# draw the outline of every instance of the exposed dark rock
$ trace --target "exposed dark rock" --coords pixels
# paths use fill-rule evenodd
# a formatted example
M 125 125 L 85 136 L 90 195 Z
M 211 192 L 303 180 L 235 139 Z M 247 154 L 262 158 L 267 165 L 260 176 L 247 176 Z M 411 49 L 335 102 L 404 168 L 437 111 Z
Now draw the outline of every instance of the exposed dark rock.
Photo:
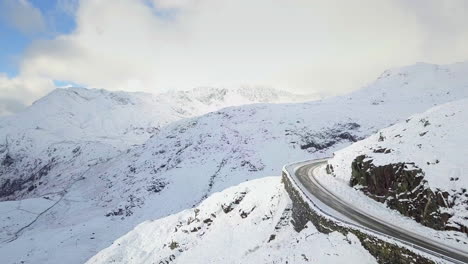
M 429 120 L 423 119 L 420 120 L 420 121 L 423 125 L 425 127 L 429 126 L 430 124 Z
M 27 191 L 29 192 L 33 191 L 36 187 L 35 185 L 31 185 L 28 189 Z
M 136 173 L 136 168 L 133 166 L 129 165 L 128 167 L 130 172 L 132 173 Z
M 25 181 L 18 179 L 10 180 L 12 179 L 6 179 L 0 187 L 0 197 L 3 197 L 8 196 L 14 194 L 15 192 L 23 189 L 22 187 Z
M 243 217 L 243 219 L 248 217 L 251 212 L 255 210 L 253 209 L 257 208 L 255 206 L 251 208 L 250 211 L 248 211 L 240 210 L 240 215 L 242 219 Z
M 279 230 L 285 226 L 286 226 L 290 223 L 292 211 L 292 208 L 288 207 L 283 211 L 281 218 L 280 216 L 280 218 L 278 222 L 275 226 L 275 230 Z
M 389 164 L 382 166 L 375 166 L 371 159 L 367 159 L 365 155 L 356 157 L 352 164 L 352 174 L 350 182 L 350 186 L 359 186 L 359 189 L 374 200 L 384 203 L 390 208 L 398 211 L 402 214 L 409 217 L 422 224 L 437 230 L 453 230 L 454 226 L 448 226 L 448 221 L 451 216 L 450 214 L 442 212 L 441 208 L 449 208 L 454 205 L 452 199 L 449 198 L 449 194 L 440 190 L 432 190 L 427 186 L 427 182 L 424 178 L 424 172 L 413 163 L 399 163 Z M 466 227 L 460 226 L 459 231 L 467 230 Z
M 148 192 L 158 193 L 162 191 L 168 184 L 169 183 L 161 179 L 156 179 L 154 180 L 153 180 L 147 188 L 146 188 Z
M 179 246 L 178 242 L 174 241 L 173 241 L 169 244 L 169 248 L 172 250 L 173 250 L 179 247 Z
M 137 207 L 141 207 L 143 205 L 143 201 L 139 198 L 134 196 L 135 195 L 130 195 L 127 199 L 127 204 L 122 207 L 117 208 L 111 211 L 105 215 L 106 217 L 115 216 L 122 216 L 122 219 L 125 215 L 127 217 L 133 215 L 133 208 Z
M 379 153 L 388 154 L 392 152 L 392 149 L 382 148 L 378 148 L 380 149 L 374 149 L 373 152 L 375 153 Z
M 378 141 L 381 142 L 385 141 L 386 138 L 385 137 L 382 132 L 379 133 L 379 137 Z
M 115 216 L 124 215 L 124 210 L 121 208 L 119 208 L 115 210 L 106 214 L 105 216 L 107 217 L 111 216 Z
M 276 238 L 276 235 L 275 234 L 271 234 L 267 242 L 268 243 L 272 241 Z
M 80 146 L 76 147 L 76 148 L 72 150 L 72 152 L 74 155 L 74 157 L 76 157 L 80 155 L 81 153 L 81 147 Z
M 14 159 L 8 154 L 6 154 L 1 164 L 3 166 L 9 167 L 10 166 L 14 163 Z
M 241 192 L 237 194 L 236 193 L 236 198 L 231 203 L 227 204 L 220 205 L 224 213 L 228 213 L 232 211 L 236 205 L 240 204 L 240 203 L 244 198 L 247 193 L 245 192 Z
M 23 177 L 18 178 L 13 180 L 9 179 L 4 179 L 0 186 L 0 198 L 5 198 L 9 199 L 9 196 L 11 196 L 18 192 L 23 191 L 31 192 L 37 187 L 36 183 L 44 176 L 48 175 L 48 174 L 56 162 L 53 158 L 51 161 L 37 170 L 27 174 Z
M 316 133 L 300 133 L 296 132 L 294 133 L 301 137 L 302 144 L 300 146 L 301 149 L 305 149 L 315 151 L 326 149 L 340 142 L 345 141 L 352 142 L 356 142 L 360 138 L 350 133 L 360 127 L 360 125 L 356 123 L 347 123 L 345 124 L 340 124 L 334 127 L 326 129 L 320 132 Z M 287 132 L 295 132 L 287 130 Z
M 242 161 L 240 165 L 242 166 L 240 167 L 247 167 L 249 171 L 259 171 L 263 170 L 263 167 L 258 167 L 253 164 L 249 161 L 244 161 L 246 160 Z
M 191 229 L 190 232 L 196 232 L 200 230 L 202 228 L 200 227 L 195 227 Z
M 324 143 L 321 143 L 311 142 L 304 145 L 301 145 L 300 148 L 303 149 L 315 148 L 316 150 L 320 150 L 331 147 L 333 145 L 337 142 L 332 140 Z

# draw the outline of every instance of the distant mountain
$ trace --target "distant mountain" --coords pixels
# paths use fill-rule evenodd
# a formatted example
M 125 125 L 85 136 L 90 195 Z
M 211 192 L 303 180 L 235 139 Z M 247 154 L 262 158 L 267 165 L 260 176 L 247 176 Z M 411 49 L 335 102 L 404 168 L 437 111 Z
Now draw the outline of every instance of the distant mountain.
M 166 206 L 154 209 L 164 215 L 174 212 L 174 208 L 183 209 L 198 203 L 212 193 L 246 180 L 279 173 L 281 166 L 286 163 L 304 159 L 330 155 L 332 151 L 340 149 L 372 134 L 383 128 L 406 119 L 411 114 L 423 111 L 437 104 L 447 102 L 468 96 L 468 64 L 443 67 L 420 64 L 386 74 L 369 87 L 346 96 L 299 104 L 266 104 L 227 108 L 199 117 L 177 122 L 167 126 L 143 145 L 108 162 L 109 169 L 95 168 L 92 173 L 96 173 L 112 182 L 99 199 L 104 201 L 109 196 L 118 201 L 127 200 L 131 197 L 138 197 L 139 204 L 128 202 L 118 205 L 112 210 L 123 217 L 132 214 L 148 200 L 155 199 L 154 203 L 159 204 L 165 199 L 174 200 L 170 207 Z M 420 88 L 428 85 L 427 78 L 431 79 L 431 86 L 427 89 Z
M 348 182 L 372 198 L 428 227 L 438 230 L 451 230 L 468 233 L 468 177 L 467 173 L 468 141 L 468 99 L 463 99 L 432 108 L 424 113 L 411 116 L 407 120 L 385 129 L 370 137 L 351 146 L 337 152 L 335 157 L 329 161 L 331 171 L 337 178 Z
M 227 89 L 203 87 L 185 91 L 176 91 L 158 94 L 121 92 L 112 92 L 100 89 L 72 88 L 58 88 L 23 111 L 15 115 L 0 118 L 0 138 L 7 136 L 13 137 L 19 132 L 27 135 L 34 134 L 33 130 L 40 130 L 49 135 L 51 141 L 62 139 L 73 140 L 91 140 L 95 139 L 119 145 L 129 145 L 143 142 L 163 126 L 171 122 L 208 113 L 225 107 L 257 103 L 276 103 L 299 102 L 318 99 L 316 95 L 299 95 L 268 88 L 249 88 Z M 51 143 L 47 141 L 42 143 L 46 144 Z
M 345 243 L 356 240 L 335 235 L 329 237 L 319 232 L 312 226 L 298 234 L 291 228 L 290 201 L 279 183 L 280 178 L 276 177 L 251 181 L 212 195 L 197 207 L 154 221 L 144 222 L 90 259 L 87 263 L 122 263 L 129 262 L 148 263 L 171 260 L 176 263 L 209 262 L 263 263 L 312 259 L 320 263 L 372 263 L 376 262 L 358 243 Z M 334 176 L 349 182 L 371 197 L 427 226 L 440 230 L 454 230 L 467 233 L 468 178 L 464 173 L 468 151 L 467 140 L 468 122 L 468 98 L 434 107 L 424 113 L 411 116 L 407 119 L 337 152 L 328 167 Z M 321 248 L 309 256 L 310 248 Z
M 197 88 L 192 90 L 172 92 L 156 95 L 144 93 L 110 92 L 105 90 L 76 88 L 67 88 L 55 90 L 22 112 L 0 119 L 0 153 L 10 161 L 8 166 L 0 166 L 0 172 L 3 176 L 0 180 L 0 199 L 12 199 L 38 196 L 38 189 L 45 189 L 41 193 L 57 191 L 62 187 L 62 179 L 56 178 L 66 174 L 68 179 L 78 179 L 87 168 L 115 156 L 135 144 L 141 144 L 151 136 L 157 134 L 162 127 L 174 121 L 203 114 L 229 106 L 265 102 L 273 103 L 312 100 L 313 96 L 301 96 L 290 93 L 267 88 L 241 88 L 232 90 L 213 88 Z M 48 174 L 48 177 L 42 177 L 43 174 Z
M 1 239 L 11 242 L 0 244 L 0 255 L 9 255 L 7 262 L 23 259 L 34 262 L 45 260 L 50 263 L 83 262 L 142 221 L 166 216 L 196 205 L 213 193 L 251 179 L 279 174 L 284 163 L 327 156 L 336 151 L 368 136 L 383 128 L 404 120 L 411 115 L 436 105 L 468 97 L 468 63 L 443 66 L 421 64 L 385 72 L 379 79 L 365 88 L 349 95 L 304 103 L 270 104 L 265 103 L 224 108 L 201 116 L 178 120 L 156 128 L 150 139 L 135 147 L 122 147 L 141 142 L 140 132 L 126 132 L 129 125 L 121 125 L 117 112 L 97 111 L 105 117 L 94 117 L 96 111 L 85 120 L 94 120 L 90 126 L 74 124 L 74 128 L 82 128 L 71 142 L 67 140 L 57 144 L 45 144 L 39 154 L 30 155 L 38 145 L 30 141 L 30 137 L 38 141 L 51 142 L 60 136 L 69 137 L 68 133 L 60 133 L 61 122 L 57 122 L 54 136 L 42 135 L 41 129 L 30 129 L 35 136 L 22 136 L 22 132 L 10 133 L 1 155 L 4 199 L 15 199 L 19 197 L 37 197 L 29 200 L 0 203 L 0 211 L 8 212 Z M 138 120 L 133 127 L 141 127 L 142 121 L 147 115 L 135 110 L 135 115 L 123 114 L 125 120 Z M 195 91 L 198 104 L 221 100 Z M 24 216 L 32 204 L 44 210 Z M 47 239 L 48 243 L 39 245 L 35 240 Z M 213 97 L 229 98 L 222 92 Z M 28 222 L 24 219 L 31 219 L 29 224 L 11 224 Z M 105 123 L 108 118 L 116 122 Z M 13 186 L 12 192 L 5 194 Z M 47 252 L 54 252 L 52 257 Z

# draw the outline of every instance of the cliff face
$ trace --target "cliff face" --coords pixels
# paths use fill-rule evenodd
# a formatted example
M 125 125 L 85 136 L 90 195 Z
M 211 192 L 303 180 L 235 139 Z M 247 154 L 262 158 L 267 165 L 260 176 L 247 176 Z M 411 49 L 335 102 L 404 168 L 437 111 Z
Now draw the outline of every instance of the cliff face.
M 466 131 L 468 131 L 468 99 L 463 99 L 434 107 L 422 113 L 411 116 L 404 121 L 381 130 L 369 137 L 339 151 L 328 162 L 327 172 L 334 175 L 341 182 L 346 182 L 365 193 L 369 197 L 428 227 L 438 230 L 450 230 L 465 233 L 453 235 L 463 235 L 468 233 L 468 173 L 466 159 L 468 155 L 468 144 Z M 444 234 L 449 235 L 450 231 Z
M 413 163 L 402 162 L 400 163 L 393 163 L 381 166 L 374 166 L 373 160 L 364 155 L 355 158 L 351 165 L 352 169 L 352 175 L 350 181 L 350 185 L 358 188 L 371 198 L 379 202 L 384 203 L 390 208 L 396 210 L 402 214 L 409 217 L 422 224 L 437 230 L 453 230 L 468 233 L 467 228 L 462 225 L 456 226 L 452 225 L 448 225 L 448 221 L 452 215 L 444 211 L 444 208 L 450 208 L 454 206 L 456 197 L 451 197 L 448 192 L 439 190 L 433 190 L 428 187 L 424 172 Z

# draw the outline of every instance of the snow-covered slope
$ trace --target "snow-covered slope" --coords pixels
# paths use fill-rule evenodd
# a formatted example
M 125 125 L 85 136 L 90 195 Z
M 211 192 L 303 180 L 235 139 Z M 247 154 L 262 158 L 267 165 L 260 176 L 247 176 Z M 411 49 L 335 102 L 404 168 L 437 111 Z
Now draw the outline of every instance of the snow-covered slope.
M 386 72 L 382 77 L 364 89 L 346 96 L 305 103 L 287 104 L 259 104 L 227 108 L 198 117 L 175 122 L 163 127 L 146 142 L 107 161 L 103 160 L 70 180 L 70 171 L 80 166 L 79 162 L 69 165 L 63 163 L 63 173 L 42 175 L 41 180 L 53 179 L 41 184 L 43 190 L 57 189 L 61 191 L 47 197 L 56 203 L 26 228 L 11 232 L 7 243 L 0 244 L 0 255 L 7 255 L 6 264 L 20 259 L 31 262 L 46 260 L 50 263 L 73 262 L 82 262 L 143 221 L 169 215 L 197 204 L 211 194 L 250 179 L 279 174 L 282 166 L 286 163 L 299 160 L 323 157 L 358 140 L 366 137 L 389 125 L 402 121 L 412 114 L 426 110 L 432 106 L 468 96 L 468 63 L 443 66 L 420 64 Z M 93 155 L 100 156 L 103 150 L 81 151 L 84 158 Z M 37 196 L 49 194 L 35 190 Z M 48 244 L 37 243 L 47 237 Z M 94 148 L 98 148 L 97 144 L 90 144 Z M 73 153 L 74 148 L 70 148 L 68 152 Z
M 312 224 L 298 234 L 291 225 L 291 202 L 278 177 L 269 177 L 248 182 L 214 194 L 195 208 L 158 220 L 144 222 L 91 259 L 87 263 L 224 263 L 378 263 L 361 245 L 358 238 L 351 234 L 344 236 L 336 231 L 328 235 L 318 232 Z
M 463 99 L 432 108 L 424 113 L 413 115 L 405 121 L 380 131 L 376 134 L 345 149 L 337 152 L 334 158 L 328 162 L 333 166 L 334 176 L 349 183 L 353 174 L 358 176 L 359 162 L 355 164 L 353 170 L 351 165 L 357 157 L 364 155 L 365 157 L 361 164 L 369 162 L 368 172 L 372 173 L 375 167 L 386 168 L 382 178 L 386 183 L 382 186 L 382 190 L 369 190 L 370 196 L 377 191 L 381 191 L 381 196 L 389 195 L 386 202 L 391 208 L 394 203 L 396 208 L 398 203 L 389 201 L 395 199 L 401 199 L 400 203 L 410 201 L 415 212 L 404 208 L 398 209 L 404 214 L 419 220 L 422 224 L 439 229 L 459 230 L 463 231 L 463 226 L 468 228 L 468 174 L 467 160 L 468 154 L 468 99 Z M 431 206 L 440 208 L 434 208 L 430 216 L 419 216 L 416 208 L 421 205 L 425 207 L 422 211 L 427 214 L 426 209 Z M 393 190 L 392 179 L 399 182 L 398 190 Z M 379 172 L 376 172 L 375 180 L 379 189 Z M 393 165 L 398 170 L 392 171 L 391 164 L 404 164 L 404 166 Z M 439 201 L 431 203 L 431 194 Z M 408 171 L 407 175 L 399 175 L 401 171 Z M 397 197 L 393 196 L 392 192 L 396 192 Z M 443 215 L 436 218 L 437 213 Z
M 17 115 L 0 118 L 0 159 L 5 160 L 0 167 L 0 172 L 3 176 L 0 180 L 0 199 L 15 199 L 19 197 L 36 197 L 45 193 L 56 192 L 80 178 L 87 168 L 115 156 L 134 144 L 140 144 L 159 131 L 162 126 L 174 121 L 210 112 L 228 106 L 262 102 L 287 102 L 311 99 L 311 96 L 302 96 L 265 88 L 255 88 L 247 91 L 243 88 L 232 90 L 212 88 L 199 88 L 187 91 L 172 92 L 156 95 L 143 93 L 109 92 L 104 90 L 76 88 L 57 89 Z
M 168 126 L 141 146 L 107 163 L 111 169 L 99 169 L 99 175 L 108 182 L 106 193 L 100 193 L 100 200 L 110 196 L 115 200 L 128 200 L 128 196 L 138 197 L 142 205 L 146 199 L 178 199 L 169 206 L 161 206 L 157 209 L 163 215 L 173 213 L 174 208 L 182 209 L 195 204 L 205 198 L 211 193 L 250 179 L 278 173 L 283 164 L 303 159 L 327 156 L 337 150 L 369 135 L 382 128 L 403 120 L 413 113 L 423 111 L 437 103 L 441 103 L 468 96 L 468 67 L 464 66 L 465 71 L 457 71 L 461 65 L 454 65 L 455 71 L 450 71 L 427 65 L 416 65 L 379 80 L 370 87 L 347 96 L 300 104 L 254 105 L 228 108 L 196 118 L 175 123 Z M 113 211 L 131 214 L 139 205 L 132 203 L 117 206 Z M 424 89 L 428 71 L 432 73 L 432 88 Z M 156 196 L 152 195 L 155 189 L 159 192 L 164 186 L 169 189 Z M 424 77 L 420 80 L 408 73 L 420 74 Z M 407 77 L 414 82 L 405 81 Z M 378 97 L 379 103 L 375 103 Z
M 312 95 L 299 95 L 267 88 L 248 88 L 228 89 L 204 87 L 185 91 L 177 91 L 158 94 L 119 92 L 111 92 L 100 89 L 70 88 L 58 88 L 20 113 L 0 119 L 0 127 L 3 138 L 7 135 L 13 137 L 20 132 L 29 136 L 36 130 L 45 131 L 38 136 L 43 141 L 35 143 L 42 144 L 48 144 L 56 138 L 72 140 L 92 140 L 109 141 L 116 144 L 123 144 L 128 146 L 137 143 L 141 143 L 163 126 L 171 122 L 184 118 L 196 116 L 217 110 L 225 107 L 262 102 L 269 103 L 300 102 L 317 99 L 319 97 Z

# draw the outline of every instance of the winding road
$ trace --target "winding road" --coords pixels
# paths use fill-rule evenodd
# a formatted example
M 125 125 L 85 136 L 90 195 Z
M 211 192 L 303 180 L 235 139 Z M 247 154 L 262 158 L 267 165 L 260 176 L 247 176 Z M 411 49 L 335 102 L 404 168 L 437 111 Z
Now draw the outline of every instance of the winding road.
M 408 230 L 403 230 L 400 228 L 375 217 L 367 214 L 355 206 L 346 202 L 329 191 L 319 182 L 314 174 L 315 169 L 326 165 L 327 159 L 297 163 L 285 166 L 285 170 L 293 179 L 305 195 L 324 213 L 332 217 L 341 222 L 351 225 L 357 226 L 371 232 L 390 238 L 437 257 L 455 263 L 468 263 L 468 253 L 442 244 L 441 243 L 422 236 Z

